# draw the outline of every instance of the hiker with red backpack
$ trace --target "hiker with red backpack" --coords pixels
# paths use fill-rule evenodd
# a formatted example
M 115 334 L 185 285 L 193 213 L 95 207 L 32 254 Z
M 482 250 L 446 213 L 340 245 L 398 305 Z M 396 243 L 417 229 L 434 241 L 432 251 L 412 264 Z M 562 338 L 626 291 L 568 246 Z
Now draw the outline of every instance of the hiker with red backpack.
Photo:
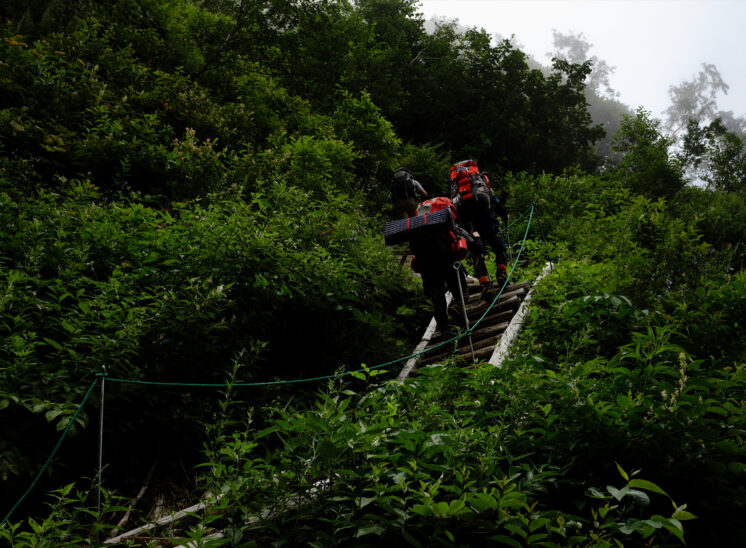
M 450 195 L 457 209 L 462 227 L 483 243 L 489 244 L 496 256 L 495 284 L 500 288 L 507 282 L 507 253 L 500 231 L 497 216 L 507 225 L 508 214 L 506 209 L 491 189 L 489 178 L 485 172 L 480 172 L 477 163 L 472 160 L 466 160 L 452 165 L 450 176 Z M 492 295 L 493 285 L 489 277 L 484 254 L 472 253 L 475 275 L 483 289 L 482 298 L 487 299 Z
M 452 225 L 441 231 L 423 232 L 410 238 L 410 248 L 414 255 L 412 262 L 412 269 L 421 275 L 424 293 L 431 301 L 438 330 L 448 338 L 453 335 L 449 323 L 446 295 L 446 289 L 453 295 L 453 307 L 457 314 L 463 314 L 461 303 L 465 302 L 461 290 L 467 286 L 463 268 L 454 268 L 454 263 L 458 263 L 466 257 L 470 238 L 457 224 L 458 216 L 457 211 L 451 200 L 445 196 L 423 201 L 417 208 L 418 217 L 430 215 L 436 211 L 448 210 L 453 221 Z M 463 318 L 458 317 L 459 322 Z
M 470 247 L 474 242 L 470 235 L 457 225 L 458 215 L 453 202 L 448 197 L 437 197 L 423 202 L 417 207 L 416 216 L 387 222 L 384 229 L 385 241 L 387 245 L 393 245 L 408 241 L 413 254 L 412 269 L 421 275 L 425 295 L 430 299 L 437 324 L 438 330 L 450 337 L 452 333 L 450 329 L 446 297 L 446 291 L 450 291 L 454 300 L 454 309 L 458 320 L 462 320 L 463 306 L 462 288 L 466 287 L 465 273 L 460 263 L 466 256 Z
M 409 171 L 404 168 L 398 168 L 393 174 L 391 185 L 390 198 L 394 206 L 394 216 L 397 220 L 417 216 L 418 195 L 427 198 L 427 193 L 422 186 L 412 175 Z

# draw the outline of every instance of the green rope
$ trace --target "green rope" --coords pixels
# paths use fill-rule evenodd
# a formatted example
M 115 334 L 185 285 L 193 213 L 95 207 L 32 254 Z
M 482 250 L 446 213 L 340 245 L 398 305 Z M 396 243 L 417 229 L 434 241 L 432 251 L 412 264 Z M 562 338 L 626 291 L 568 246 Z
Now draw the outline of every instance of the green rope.
M 89 387 L 82 401 L 62 434 L 53 450 L 29 487 L 7 514 L 0 523 L 0 527 L 4 527 L 7 522 L 37 484 L 43 474 L 46 470 L 59 449 L 62 443 L 88 399 L 99 379 L 103 374 L 99 373 Z
M 361 373 L 382 368 L 420 355 L 446 345 L 454 341 L 463 337 L 466 333 L 462 333 L 423 350 L 391 361 L 374 366 L 359 369 L 338 374 L 300 379 L 270 381 L 249 383 L 232 383 L 231 387 L 252 387 L 294 384 L 339 378 L 350 375 L 354 373 Z M 151 386 L 185 387 L 225 388 L 226 383 L 203 383 L 169 382 L 149 381 L 126 379 L 121 379 L 107 376 L 107 380 L 111 382 L 117 382 L 123 384 L 131 384 Z
M 518 220 L 529 214 L 529 219 L 521 247 L 507 279 L 500 291 L 483 315 L 470 329 L 419 352 L 414 353 L 374 366 L 337 374 L 299 379 L 244 383 L 233 383 L 233 387 L 248 387 L 271 386 L 319 381 L 332 379 L 349 375 L 382 368 L 413 358 L 462 338 L 474 330 L 489 312 L 502 294 L 513 275 L 526 241 L 533 217 L 534 203 L 522 215 Z M 117 378 L 107 376 L 108 381 L 120 383 L 153 386 L 224 388 L 226 383 L 204 383 L 170 382 L 149 381 Z
M 519 217 L 519 218 L 514 220 L 506 226 L 509 228 L 520 222 L 529 212 L 530 211 L 532 211 L 535 205 L 533 202 Z

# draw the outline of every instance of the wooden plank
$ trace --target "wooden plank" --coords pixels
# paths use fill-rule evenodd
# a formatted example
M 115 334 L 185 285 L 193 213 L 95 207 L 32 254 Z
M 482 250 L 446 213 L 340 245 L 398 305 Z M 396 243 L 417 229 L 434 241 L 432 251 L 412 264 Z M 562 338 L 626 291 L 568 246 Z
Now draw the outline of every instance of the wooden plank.
M 527 292 L 527 288 L 523 287 L 516 287 L 510 286 L 508 290 L 501 295 L 498 303 L 508 299 L 515 295 L 522 296 Z M 467 308 L 471 308 L 473 306 L 480 306 L 485 307 L 492 302 L 491 300 L 487 301 L 481 301 L 481 292 L 473 294 L 469 297 L 469 301 L 467 304 Z M 493 294 L 496 295 L 497 291 Z
M 521 289 L 528 290 L 531 282 L 525 281 L 515 284 L 509 284 L 506 288 L 504 292 L 501 296 L 501 298 L 512 293 Z M 481 290 L 483 289 L 479 285 L 479 291 L 476 291 L 476 289 L 470 291 L 469 299 L 469 303 L 478 302 L 481 298 Z M 493 294 L 495 295 L 499 292 L 499 288 L 493 289 Z
M 502 334 L 509 325 L 508 321 L 501 322 L 502 323 L 482 328 L 480 323 L 480 328 L 476 330 L 472 333 L 472 342 L 479 341 Z M 466 345 L 469 338 L 465 336 L 459 339 L 459 345 Z M 433 350 L 439 350 L 443 347 L 439 347 Z
M 421 361 L 422 365 L 428 365 L 440 362 L 448 358 L 462 356 L 470 358 L 471 356 L 471 349 L 468 344 L 460 347 L 454 351 L 450 345 L 436 349 L 440 351 L 444 348 L 448 348 L 448 351 L 440 353 L 431 357 L 427 356 Z M 473 344 L 475 353 L 480 350 L 487 348 L 493 351 L 496 341 L 491 339 L 485 339 Z
M 472 333 L 472 343 L 474 343 L 475 350 L 489 347 L 493 349 L 497 342 L 497 337 L 507 329 L 509 322 L 505 322 L 490 328 Z M 443 347 L 439 347 L 433 350 L 436 354 L 423 358 L 423 362 L 432 363 L 444 359 L 453 354 L 470 354 L 471 350 L 467 337 L 464 337 L 459 340 L 459 346 L 455 351 L 447 345 Z M 447 346 L 448 350 L 444 350 Z
M 514 310 L 504 310 L 486 317 L 480 322 L 475 331 L 479 331 L 486 328 L 489 328 L 501 323 L 510 321 L 514 313 Z M 433 345 L 443 341 L 443 335 L 440 331 L 436 331 L 430 338 L 430 344 Z
M 466 352 L 445 356 L 457 363 L 470 364 L 475 363 L 472 359 L 471 351 L 467 350 Z M 474 354 L 474 360 L 478 361 L 485 360 L 490 357 L 493 351 L 492 345 L 475 351 Z M 434 360 L 426 365 L 431 365 L 439 362 L 439 360 Z
M 104 541 L 104 544 L 118 544 L 125 540 L 140 536 L 143 534 L 155 529 L 190 517 L 194 514 L 207 508 L 211 501 L 205 501 L 192 506 L 180 511 L 170 514 L 152 522 Z M 221 495 L 215 500 L 220 500 Z

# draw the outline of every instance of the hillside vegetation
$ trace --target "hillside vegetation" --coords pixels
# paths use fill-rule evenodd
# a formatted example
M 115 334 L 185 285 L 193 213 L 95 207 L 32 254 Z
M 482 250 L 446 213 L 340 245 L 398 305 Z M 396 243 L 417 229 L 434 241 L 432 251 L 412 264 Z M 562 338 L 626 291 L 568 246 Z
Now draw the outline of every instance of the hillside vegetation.
M 593 152 L 604 130 L 592 125 L 585 96 L 592 64 L 556 59 L 548 76 L 528 66 L 526 56 L 507 41 L 494 43 L 485 31 L 444 24 L 428 35 L 413 0 L 74 0 L 8 1 L 0 9 L 0 471 L 5 503 L 0 538 L 14 546 L 97 546 L 115 527 L 155 461 L 157 474 L 125 527 L 144 523 L 153 506 L 182 507 L 204 495 L 219 497 L 210 513 L 159 537 L 196 540 L 200 546 L 341 545 L 674 546 L 743 546 L 746 491 L 746 338 L 742 335 L 746 306 L 746 152 L 741 138 L 721 124 L 691 127 L 685 149 L 678 149 L 644 108 L 620 121 L 606 164 Z M 510 358 L 500 370 L 484 363 L 467 370 L 447 362 L 403 383 L 391 382 L 431 314 L 420 287 L 383 241 L 390 173 L 405 164 L 432 195 L 443 191 L 450 162 L 476 158 L 511 211 L 511 241 L 519 248 L 533 206 L 534 215 L 514 278 L 533 279 L 549 260 L 556 268 L 535 289 L 532 313 Z M 103 510 L 98 508 L 96 475 L 100 400 L 90 389 L 104 368 L 113 381 L 106 384 Z M 694 165 L 708 186 L 688 185 L 685 174 Z M 68 434 L 56 457 L 46 462 L 61 433 Z

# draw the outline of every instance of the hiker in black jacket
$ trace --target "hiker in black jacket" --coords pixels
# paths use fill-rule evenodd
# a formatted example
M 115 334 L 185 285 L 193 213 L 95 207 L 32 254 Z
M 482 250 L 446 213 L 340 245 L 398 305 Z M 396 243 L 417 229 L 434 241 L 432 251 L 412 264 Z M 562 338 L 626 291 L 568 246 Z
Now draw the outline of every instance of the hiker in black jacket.
M 399 219 L 417 216 L 418 196 L 427 197 L 427 193 L 422 186 L 412 175 L 409 171 L 403 168 L 399 168 L 394 173 L 392 179 L 390 197 L 394 207 L 394 218 Z

